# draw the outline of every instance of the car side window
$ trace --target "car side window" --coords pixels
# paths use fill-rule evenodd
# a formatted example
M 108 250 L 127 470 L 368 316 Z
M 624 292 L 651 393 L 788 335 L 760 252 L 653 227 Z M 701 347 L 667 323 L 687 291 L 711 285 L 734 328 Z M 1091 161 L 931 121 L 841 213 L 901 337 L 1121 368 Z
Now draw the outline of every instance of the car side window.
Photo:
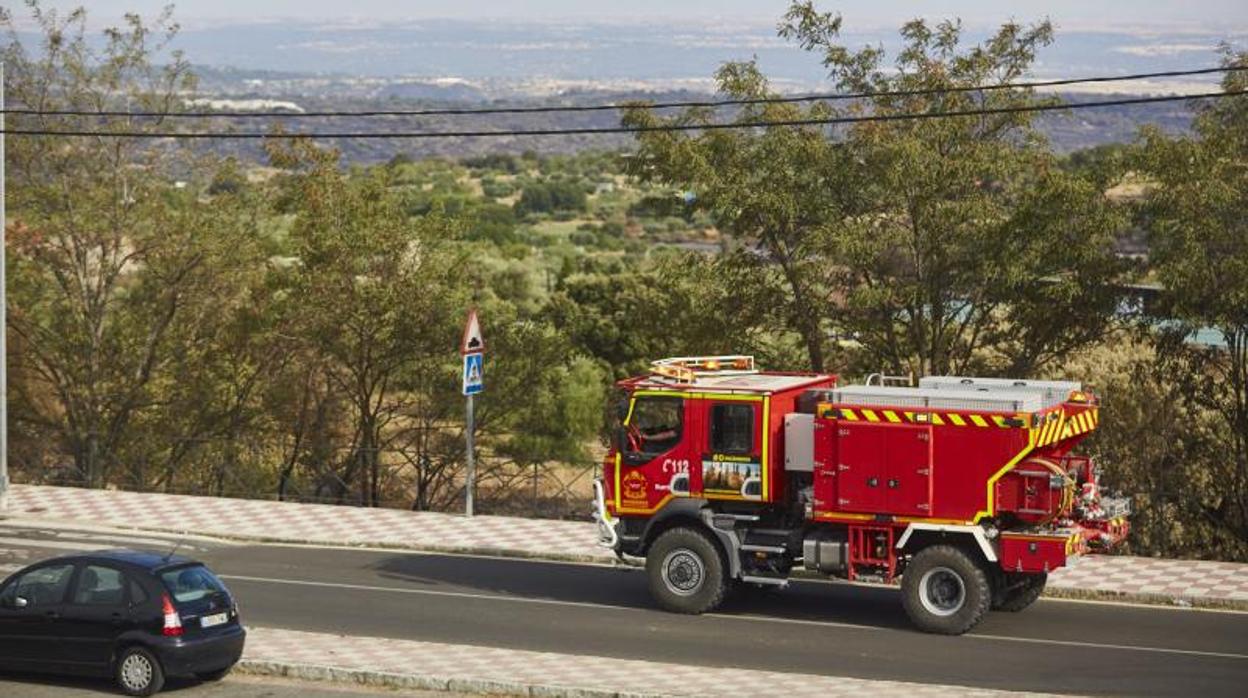
M 130 603 L 133 605 L 137 605 L 145 603 L 150 598 L 147 592 L 142 586 L 142 585 L 132 579 L 129 584 L 130 590 Z
M 6 602 L 13 605 L 18 598 L 24 599 L 28 608 L 53 605 L 63 602 L 73 571 L 73 564 L 42 566 L 19 577 L 6 591 Z
M 126 579 L 123 574 L 115 568 L 97 565 L 85 566 L 78 578 L 72 598 L 74 604 L 93 606 L 122 606 L 125 602 Z

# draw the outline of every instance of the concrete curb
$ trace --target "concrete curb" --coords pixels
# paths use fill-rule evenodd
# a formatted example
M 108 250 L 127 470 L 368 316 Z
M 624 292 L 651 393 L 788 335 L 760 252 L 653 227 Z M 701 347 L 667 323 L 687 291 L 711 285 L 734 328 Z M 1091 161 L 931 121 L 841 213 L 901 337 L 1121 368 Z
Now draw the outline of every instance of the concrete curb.
M 1235 611 L 1248 612 L 1248 601 L 1229 599 L 1214 599 L 1202 597 L 1173 596 L 1151 593 L 1133 593 L 1102 590 L 1055 587 L 1047 587 L 1042 598 L 1052 599 L 1147 605 L 1220 611 Z
M 631 693 L 585 687 L 575 687 L 467 677 L 443 677 L 430 674 L 385 672 L 269 660 L 253 660 L 244 658 L 237 663 L 234 670 L 242 674 L 279 677 L 307 681 L 316 681 L 398 689 L 412 689 L 485 695 L 526 696 L 533 698 L 658 698 L 670 695 L 659 693 Z
M 32 517 L 0 516 L 0 522 L 22 526 L 105 532 L 160 534 L 244 543 L 322 546 L 349 549 L 486 556 L 510 559 L 610 565 L 618 559 L 608 552 L 598 555 L 519 550 L 486 546 L 463 546 L 428 544 L 410 544 L 358 541 L 336 541 L 306 538 L 273 536 L 238 536 L 182 530 L 161 529 L 141 526 L 105 526 L 72 520 L 49 521 Z M 1101 590 L 1057 587 L 1049 585 L 1042 596 L 1047 598 L 1216 610 L 1248 611 L 1248 601 Z M 796 579 L 827 580 L 822 576 L 796 570 L 792 576 Z M 886 588 L 898 588 L 894 586 L 867 583 L 853 583 Z

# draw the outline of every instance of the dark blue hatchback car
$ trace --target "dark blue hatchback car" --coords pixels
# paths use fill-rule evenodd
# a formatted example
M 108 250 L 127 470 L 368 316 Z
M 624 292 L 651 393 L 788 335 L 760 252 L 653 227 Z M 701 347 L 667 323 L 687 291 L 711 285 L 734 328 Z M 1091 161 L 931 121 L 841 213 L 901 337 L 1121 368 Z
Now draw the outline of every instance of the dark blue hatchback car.
M 0 585 L 0 667 L 11 670 L 113 676 L 121 689 L 129 695 L 148 696 L 160 690 L 167 675 L 193 675 L 207 681 L 222 678 L 241 657 L 245 636 L 235 600 L 221 581 L 204 564 L 184 557 L 150 552 L 119 550 L 60 557 L 40 562 L 16 572 Z

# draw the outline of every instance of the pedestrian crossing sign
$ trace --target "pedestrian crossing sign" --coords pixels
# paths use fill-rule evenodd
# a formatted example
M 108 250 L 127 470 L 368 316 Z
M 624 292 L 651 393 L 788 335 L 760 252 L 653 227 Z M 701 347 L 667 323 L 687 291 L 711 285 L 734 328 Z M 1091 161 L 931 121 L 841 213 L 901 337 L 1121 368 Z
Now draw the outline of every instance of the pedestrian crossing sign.
M 463 355 L 463 374 L 462 391 L 464 395 L 473 395 L 482 392 L 483 388 L 483 353 L 471 353 Z

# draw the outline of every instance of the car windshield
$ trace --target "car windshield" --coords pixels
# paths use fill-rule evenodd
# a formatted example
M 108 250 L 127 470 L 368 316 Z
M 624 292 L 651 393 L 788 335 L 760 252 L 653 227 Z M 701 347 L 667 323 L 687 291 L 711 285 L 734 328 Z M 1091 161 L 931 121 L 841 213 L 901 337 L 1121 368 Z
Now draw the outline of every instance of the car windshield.
M 222 582 L 205 567 L 201 565 L 177 568 L 163 572 L 159 575 L 164 585 L 178 602 L 191 602 L 216 594 L 225 594 L 226 590 Z

